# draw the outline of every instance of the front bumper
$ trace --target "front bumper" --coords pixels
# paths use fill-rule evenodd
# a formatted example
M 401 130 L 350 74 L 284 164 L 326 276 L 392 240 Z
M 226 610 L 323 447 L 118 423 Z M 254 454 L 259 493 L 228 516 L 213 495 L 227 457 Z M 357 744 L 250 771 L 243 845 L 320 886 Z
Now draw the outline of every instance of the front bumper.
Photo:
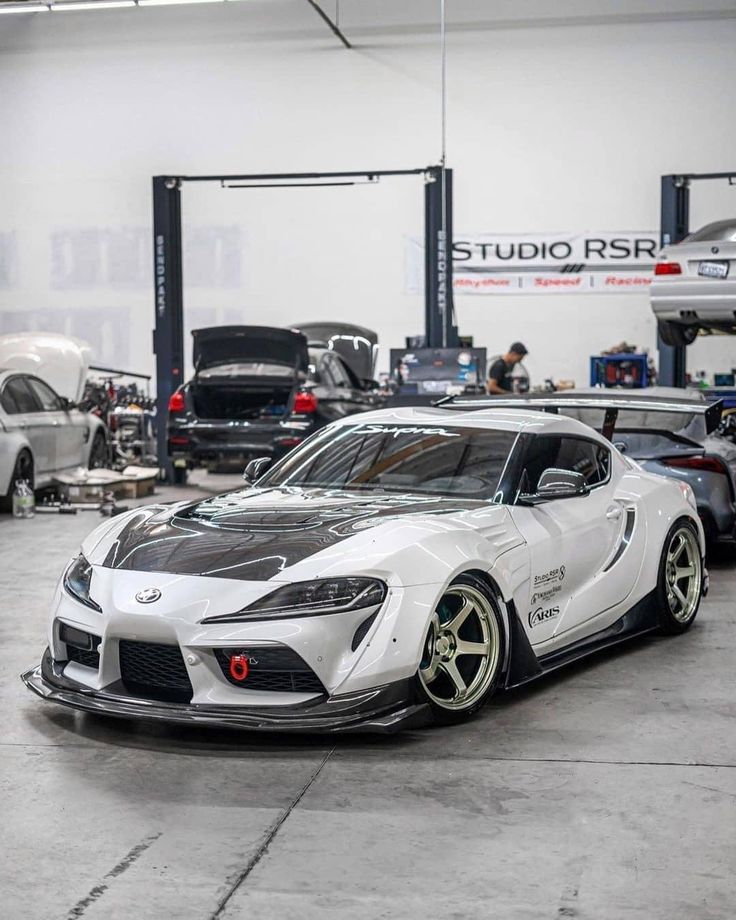
M 47 648 L 40 665 L 20 675 L 26 686 L 40 697 L 78 710 L 116 717 L 166 723 L 210 726 L 261 731 L 300 732 L 356 732 L 389 733 L 423 726 L 432 721 L 428 705 L 412 703 L 411 680 L 402 680 L 367 690 L 311 700 L 303 704 L 263 708 L 248 706 L 169 703 L 138 698 L 111 689 L 96 690 L 63 676 L 63 664 L 54 662 Z

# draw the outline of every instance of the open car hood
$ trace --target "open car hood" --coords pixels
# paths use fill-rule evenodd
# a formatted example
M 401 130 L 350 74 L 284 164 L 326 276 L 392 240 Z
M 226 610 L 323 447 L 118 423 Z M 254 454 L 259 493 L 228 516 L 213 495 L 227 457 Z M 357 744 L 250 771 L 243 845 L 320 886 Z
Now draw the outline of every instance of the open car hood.
M 259 326 L 218 326 L 193 330 L 193 362 L 196 371 L 220 365 L 254 362 L 285 365 L 306 373 L 308 366 L 307 338 L 299 332 L 275 327 Z
M 296 328 L 304 334 L 310 342 L 323 342 L 331 349 L 338 353 L 360 380 L 374 379 L 378 347 L 378 336 L 374 331 L 356 325 L 334 322 L 312 322 L 310 323 L 296 324 Z
M 45 381 L 59 394 L 76 403 L 82 398 L 90 362 L 91 348 L 85 341 L 55 333 L 31 332 L 20 332 L 0 335 L 0 368 L 11 369 L 35 375 Z

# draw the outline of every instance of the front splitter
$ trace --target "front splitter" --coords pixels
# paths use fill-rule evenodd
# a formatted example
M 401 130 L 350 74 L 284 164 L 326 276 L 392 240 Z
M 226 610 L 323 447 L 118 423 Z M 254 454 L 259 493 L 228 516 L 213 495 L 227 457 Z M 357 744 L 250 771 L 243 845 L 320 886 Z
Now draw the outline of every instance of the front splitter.
M 78 710 L 106 716 L 171 724 L 200 725 L 256 731 L 315 733 L 342 733 L 353 732 L 390 733 L 424 726 L 432 721 L 428 705 L 409 702 L 411 696 L 410 681 L 399 681 L 368 690 L 321 699 L 296 706 L 284 706 L 264 708 L 173 703 L 149 700 L 92 689 L 64 676 L 62 666 L 52 660 L 47 648 L 41 665 L 22 674 L 21 678 L 27 687 L 41 698 Z

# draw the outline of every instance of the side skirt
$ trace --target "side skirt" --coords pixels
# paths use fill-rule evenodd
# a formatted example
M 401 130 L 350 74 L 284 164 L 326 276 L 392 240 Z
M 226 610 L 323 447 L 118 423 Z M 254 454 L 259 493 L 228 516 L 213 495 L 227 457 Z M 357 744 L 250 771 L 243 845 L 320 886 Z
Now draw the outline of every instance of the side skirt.
M 534 679 L 603 649 L 613 646 L 630 638 L 648 633 L 656 629 L 658 625 L 655 589 L 622 615 L 614 624 L 598 632 L 577 641 L 564 648 L 540 657 L 536 656 L 520 621 L 515 607 L 510 604 L 509 615 L 511 634 L 511 653 L 504 686 L 508 689 L 522 685 Z

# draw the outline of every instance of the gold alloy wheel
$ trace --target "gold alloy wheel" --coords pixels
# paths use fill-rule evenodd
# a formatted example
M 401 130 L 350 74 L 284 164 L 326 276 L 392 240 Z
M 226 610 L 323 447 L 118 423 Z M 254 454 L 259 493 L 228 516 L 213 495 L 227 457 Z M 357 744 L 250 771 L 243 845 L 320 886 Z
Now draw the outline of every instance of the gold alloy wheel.
M 702 562 L 697 538 L 690 528 L 681 527 L 673 535 L 668 546 L 665 564 L 665 585 L 668 605 L 672 615 L 679 623 L 687 623 L 694 615 L 697 609 L 702 587 Z
M 418 672 L 421 683 L 428 697 L 439 707 L 453 711 L 468 709 L 481 699 L 491 684 L 499 666 L 501 643 L 499 624 L 491 602 L 481 591 L 465 584 L 457 584 L 448 588 L 433 614 L 425 640 L 423 655 Z

